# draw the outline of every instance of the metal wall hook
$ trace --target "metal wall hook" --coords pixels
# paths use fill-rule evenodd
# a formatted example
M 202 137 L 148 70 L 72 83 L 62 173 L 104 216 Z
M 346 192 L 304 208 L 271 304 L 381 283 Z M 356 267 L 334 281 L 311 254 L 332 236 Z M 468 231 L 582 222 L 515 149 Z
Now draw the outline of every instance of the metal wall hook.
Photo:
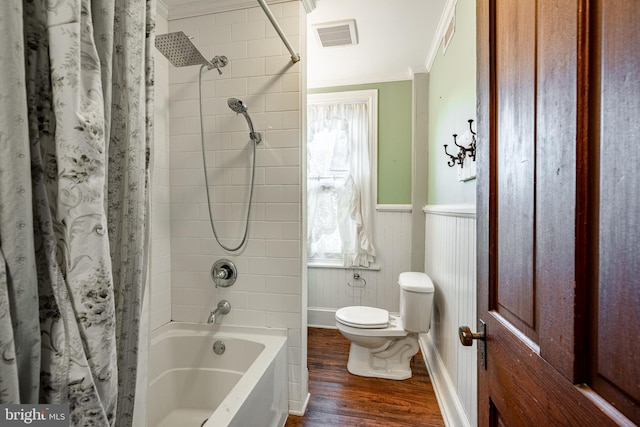
M 447 149 L 448 145 L 444 143 L 444 146 L 445 154 L 449 156 L 450 159 L 447 163 L 449 167 L 452 167 L 458 164 L 462 167 L 464 162 L 465 153 L 464 150 L 459 150 L 457 154 L 455 155 L 448 153 Z M 456 134 L 454 134 L 454 143 L 458 146 L 456 142 L 455 143 Z
M 477 133 L 472 130 L 472 124 L 474 120 L 473 119 L 469 119 L 468 121 L 469 125 L 469 129 L 471 134 L 471 142 L 470 146 L 468 150 L 470 151 L 469 157 L 474 161 L 476 160 L 476 141 L 477 143 L 476 137 Z
M 476 161 L 476 133 L 472 130 L 472 126 L 473 118 L 468 120 L 471 139 L 469 147 L 461 146 L 457 141 L 458 134 L 453 134 L 454 145 L 459 148 L 457 154 L 452 154 L 447 151 L 448 144 L 444 144 L 445 154 L 450 157 L 447 163 L 448 167 L 454 167 L 457 163 L 462 169 L 464 166 L 465 157 L 469 157 L 472 161 Z

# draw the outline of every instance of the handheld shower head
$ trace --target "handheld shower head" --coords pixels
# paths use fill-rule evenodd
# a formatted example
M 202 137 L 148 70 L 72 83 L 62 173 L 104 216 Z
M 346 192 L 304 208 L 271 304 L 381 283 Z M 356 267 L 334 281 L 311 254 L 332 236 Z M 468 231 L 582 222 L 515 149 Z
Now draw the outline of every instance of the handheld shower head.
M 237 113 L 244 114 L 248 113 L 247 112 L 247 107 L 241 100 L 234 98 L 228 98 L 227 104 L 231 110 Z
M 240 100 L 236 98 L 228 98 L 227 104 L 231 110 L 238 114 L 242 114 L 245 118 L 248 124 L 250 131 L 250 137 L 256 144 L 261 142 L 261 135 L 253 130 L 254 129 L 251 118 L 247 112 L 247 106 Z

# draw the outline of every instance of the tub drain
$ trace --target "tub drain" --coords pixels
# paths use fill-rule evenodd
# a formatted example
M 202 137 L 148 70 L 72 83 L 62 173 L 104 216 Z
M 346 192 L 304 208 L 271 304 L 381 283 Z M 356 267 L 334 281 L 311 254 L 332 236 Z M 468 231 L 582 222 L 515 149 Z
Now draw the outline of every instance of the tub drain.
M 213 346 L 213 348 L 214 352 L 218 355 L 222 355 L 225 351 L 226 347 L 223 341 L 216 341 Z
M 206 418 L 202 423 L 200 427 L 203 427 L 204 425 L 208 420 L 208 418 Z

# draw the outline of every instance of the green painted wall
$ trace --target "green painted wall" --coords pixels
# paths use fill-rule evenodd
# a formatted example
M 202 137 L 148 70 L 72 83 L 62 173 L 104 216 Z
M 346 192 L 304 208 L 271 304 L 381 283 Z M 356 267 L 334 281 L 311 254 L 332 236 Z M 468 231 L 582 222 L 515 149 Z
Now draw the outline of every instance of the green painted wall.
M 461 182 L 457 181 L 457 166 L 453 168 L 447 166 L 448 157 L 444 153 L 443 144 L 448 144 L 449 153 L 453 144 L 452 134 L 463 134 L 468 128 L 467 119 L 476 119 L 476 0 L 457 0 L 455 30 L 453 38 L 444 54 L 441 46 L 429 73 L 429 139 L 427 204 L 448 204 L 475 203 L 476 180 Z
M 322 88 L 309 89 L 307 93 L 322 93 L 374 89 L 378 89 L 378 168 L 377 185 L 378 191 L 377 204 L 411 204 L 411 174 L 412 122 L 412 81 L 403 81 Z

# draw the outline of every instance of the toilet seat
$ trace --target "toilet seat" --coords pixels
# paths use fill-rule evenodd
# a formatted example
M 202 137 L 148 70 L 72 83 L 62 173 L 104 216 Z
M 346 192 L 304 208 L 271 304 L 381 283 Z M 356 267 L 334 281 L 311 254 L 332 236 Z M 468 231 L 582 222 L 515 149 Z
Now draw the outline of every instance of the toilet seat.
M 409 333 L 404 328 L 400 316 L 395 314 L 389 314 L 389 321 L 386 327 L 378 328 L 368 328 L 349 326 L 344 323 L 336 317 L 336 326 L 341 332 L 360 337 L 379 337 L 394 338 L 407 336 Z
M 386 310 L 378 308 L 365 306 L 351 306 L 338 309 L 336 312 L 335 317 L 337 321 L 347 326 L 362 329 L 375 329 L 386 328 L 389 323 L 389 312 Z

